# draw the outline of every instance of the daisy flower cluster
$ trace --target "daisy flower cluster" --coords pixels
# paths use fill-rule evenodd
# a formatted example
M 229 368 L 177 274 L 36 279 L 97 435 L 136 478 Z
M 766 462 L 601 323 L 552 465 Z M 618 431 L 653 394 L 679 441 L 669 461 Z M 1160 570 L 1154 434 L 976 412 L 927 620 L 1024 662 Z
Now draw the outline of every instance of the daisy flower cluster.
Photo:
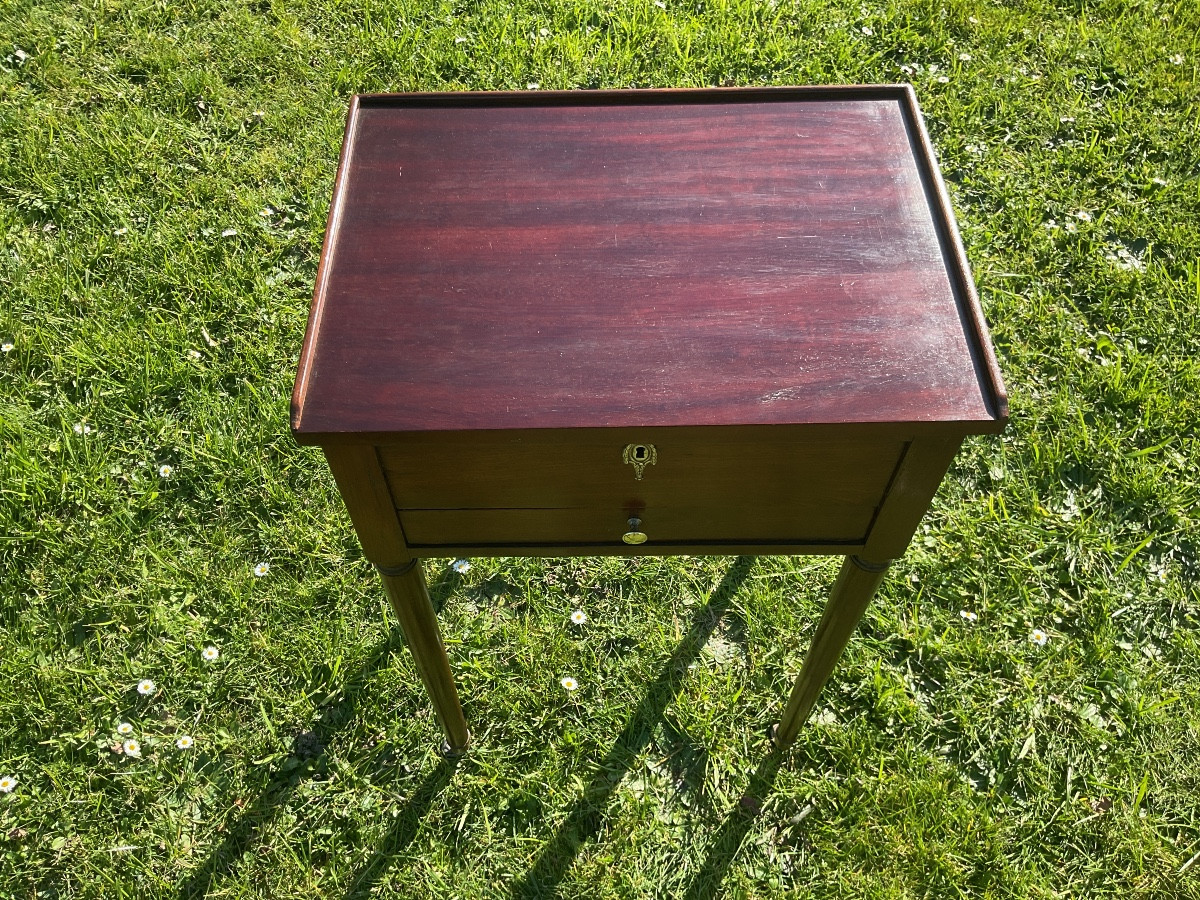
M 583 609 L 576 609 L 569 614 L 569 622 L 572 627 L 580 628 L 588 623 L 588 617 Z M 560 686 L 570 694 L 580 689 L 580 683 L 574 676 L 563 676 L 559 681 Z M 450 564 L 450 568 L 459 575 L 464 575 L 471 570 L 471 564 L 469 560 L 460 558 L 455 560 Z
M 950 79 L 944 72 L 939 64 L 931 63 L 926 66 L 916 62 L 898 65 L 898 69 L 901 73 L 909 77 L 919 76 L 924 74 L 938 83 L 944 84 L 949 83 Z M 967 62 L 970 58 L 969 54 L 964 54 Z
M 115 726 L 116 740 L 109 745 L 112 752 L 130 759 L 140 759 L 143 753 L 143 745 L 137 736 L 137 728 L 132 722 L 122 720 Z M 159 692 L 159 685 L 151 678 L 142 678 L 137 683 L 135 689 L 140 698 L 151 698 Z M 189 734 L 178 734 L 173 742 L 178 750 L 185 751 L 193 749 L 197 740 Z M 212 663 L 220 659 L 220 650 L 214 645 L 208 644 L 200 650 L 200 657 L 206 663 Z
M 1029 642 L 1039 647 L 1044 646 L 1049 642 L 1049 634 L 1041 628 L 1034 627 L 1031 631 L 1028 638 Z M 962 608 L 959 613 L 960 617 L 966 622 L 973 625 L 979 621 L 979 616 L 976 612 Z
M 576 609 L 569 615 L 569 621 L 573 627 L 580 628 L 588 623 L 588 615 L 581 609 Z M 564 690 L 570 693 L 579 689 L 580 685 L 576 678 L 571 676 L 567 676 L 560 679 L 560 684 Z

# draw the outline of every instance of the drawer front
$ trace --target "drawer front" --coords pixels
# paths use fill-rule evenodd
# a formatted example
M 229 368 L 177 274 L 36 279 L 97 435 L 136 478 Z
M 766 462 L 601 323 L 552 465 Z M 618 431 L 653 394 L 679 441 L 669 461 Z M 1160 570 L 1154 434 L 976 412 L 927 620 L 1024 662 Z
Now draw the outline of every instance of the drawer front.
M 415 547 L 479 545 L 620 544 L 630 516 L 638 516 L 651 543 L 850 543 L 864 540 L 907 444 L 897 437 L 813 436 L 810 429 L 763 428 L 651 429 L 417 434 L 378 450 L 408 542 Z M 638 477 L 630 446 L 645 446 L 647 459 Z
M 416 548 L 471 545 L 486 546 L 527 545 L 622 545 L 622 535 L 629 530 L 627 515 L 623 510 L 565 509 L 480 509 L 476 510 L 401 510 L 401 519 L 407 540 Z M 755 517 L 739 511 L 728 515 L 715 515 L 700 509 L 668 508 L 644 511 L 637 530 L 647 535 L 646 549 L 663 544 L 862 544 L 875 512 L 874 508 L 846 510 L 824 518 L 818 527 L 814 520 Z

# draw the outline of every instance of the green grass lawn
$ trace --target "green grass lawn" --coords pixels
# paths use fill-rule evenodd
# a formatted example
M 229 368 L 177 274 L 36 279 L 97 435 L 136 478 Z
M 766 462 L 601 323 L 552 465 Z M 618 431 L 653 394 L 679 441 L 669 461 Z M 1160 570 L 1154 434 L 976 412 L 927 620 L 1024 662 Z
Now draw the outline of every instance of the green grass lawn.
M 820 0 L 333 2 L 264 0 L 4 0 L 0 5 L 0 778 L 0 891 L 9 898 L 238 897 L 1200 897 L 1200 354 L 1200 6 L 1192 2 L 835 2 Z M 969 441 L 906 557 L 893 569 L 793 752 L 777 765 L 764 742 L 802 660 L 837 559 L 475 559 L 465 574 L 438 559 L 428 569 L 477 744 L 456 766 L 439 759 L 437 726 L 320 454 L 292 443 L 287 412 L 349 95 L 361 91 L 896 82 L 914 83 L 953 199 L 1011 396 L 1013 419 L 1004 437 Z

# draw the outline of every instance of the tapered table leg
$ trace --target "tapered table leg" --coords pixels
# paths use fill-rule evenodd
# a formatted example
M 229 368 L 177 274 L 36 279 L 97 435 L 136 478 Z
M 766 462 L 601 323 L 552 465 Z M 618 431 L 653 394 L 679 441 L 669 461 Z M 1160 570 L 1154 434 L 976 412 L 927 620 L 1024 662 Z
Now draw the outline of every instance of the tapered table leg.
M 443 754 L 453 757 L 462 755 L 466 750 L 470 736 L 462 709 L 419 560 L 414 558 L 407 564 L 394 568 L 378 566 L 388 597 L 416 663 L 417 669 L 429 695 L 444 733 Z
M 890 564 L 890 560 L 876 563 L 850 555 L 844 562 L 812 641 L 810 649 L 792 691 L 787 705 L 773 734 L 776 745 L 784 749 L 793 743 L 800 727 L 807 719 L 824 684 L 830 675 Z

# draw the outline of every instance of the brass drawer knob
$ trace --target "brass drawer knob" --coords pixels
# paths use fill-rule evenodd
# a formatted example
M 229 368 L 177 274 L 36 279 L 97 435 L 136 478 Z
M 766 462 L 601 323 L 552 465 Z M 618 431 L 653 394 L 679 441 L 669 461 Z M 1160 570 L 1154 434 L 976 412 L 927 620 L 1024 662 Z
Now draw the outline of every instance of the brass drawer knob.
M 644 543 L 648 540 L 648 536 L 640 530 L 641 524 L 641 519 L 635 516 L 628 519 L 628 523 L 629 531 L 622 535 L 622 539 L 626 544 L 637 545 Z

